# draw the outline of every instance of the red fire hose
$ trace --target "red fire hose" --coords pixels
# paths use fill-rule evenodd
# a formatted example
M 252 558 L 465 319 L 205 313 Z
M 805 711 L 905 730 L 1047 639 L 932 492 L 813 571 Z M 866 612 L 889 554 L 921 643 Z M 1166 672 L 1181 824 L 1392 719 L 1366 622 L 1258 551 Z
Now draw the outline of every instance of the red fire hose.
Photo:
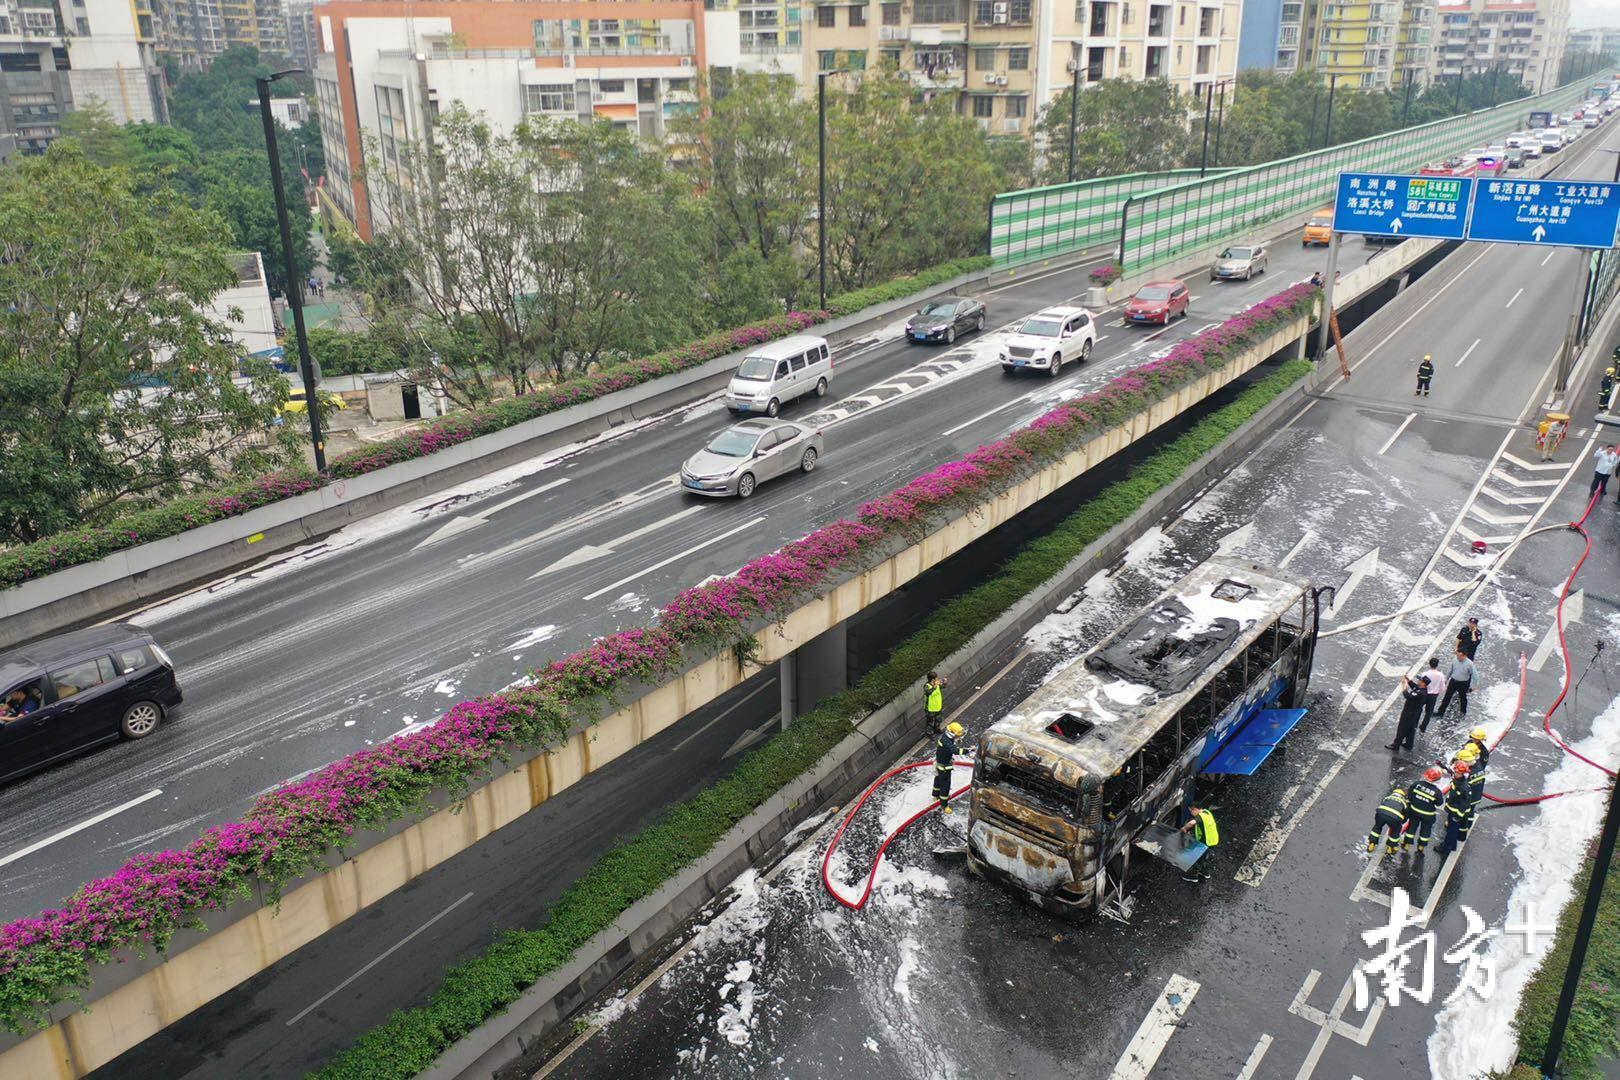
M 875 883 L 875 878 L 886 851 L 892 842 L 910 826 L 941 805 L 933 800 L 925 807 L 909 817 L 885 837 L 873 858 L 863 891 L 857 901 L 850 901 L 834 887 L 829 875 L 830 860 L 848 826 L 873 794 L 892 777 L 909 770 L 934 765 L 930 759 L 899 766 L 880 776 L 863 793 L 846 814 L 833 835 L 823 859 L 821 874 L 824 887 L 837 902 L 851 910 L 860 911 L 867 905 Z M 950 792 L 949 799 L 953 800 L 970 790 L 971 784 Z M 953 760 L 953 766 L 973 766 L 973 760 Z

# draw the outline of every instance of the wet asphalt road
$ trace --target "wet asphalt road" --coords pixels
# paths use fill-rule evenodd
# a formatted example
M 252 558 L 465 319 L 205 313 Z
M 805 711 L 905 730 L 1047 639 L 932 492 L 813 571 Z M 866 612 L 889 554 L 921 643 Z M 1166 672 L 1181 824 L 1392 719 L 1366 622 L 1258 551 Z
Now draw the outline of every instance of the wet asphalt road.
M 1225 836 L 1199 886 L 1139 853 L 1130 922 L 1063 923 L 931 853 L 963 842 L 966 815 L 931 816 L 893 846 L 873 905 L 858 915 L 834 905 L 818 880 L 825 828 L 742 892 L 643 995 L 610 1006 L 602 1029 L 554 1064 L 553 1077 L 786 1076 L 1055 1076 L 1468 1077 L 1483 1071 L 1481 1050 L 1502 1045 L 1517 983 L 1527 970 L 1518 938 L 1497 957 L 1502 982 L 1489 1003 L 1470 998 L 1437 1017 L 1461 970 L 1442 958 L 1466 932 L 1465 904 L 1496 929 L 1523 918 L 1526 896 L 1543 903 L 1536 921 L 1550 922 L 1566 876 L 1557 857 L 1578 848 L 1571 819 L 1595 828 L 1601 797 L 1575 794 L 1541 808 L 1484 810 L 1469 845 L 1448 872 L 1437 855 L 1369 864 L 1362 851 L 1373 808 L 1391 779 L 1411 780 L 1429 758 L 1459 746 L 1465 726 L 1454 716 L 1411 755 L 1391 756 L 1393 677 L 1448 645 L 1463 614 L 1479 613 L 1487 634 L 1471 719 L 1500 727 L 1512 713 L 1520 651 L 1534 656 L 1551 622 L 1555 588 L 1582 551 L 1578 536 L 1562 529 L 1524 542 L 1492 585 L 1416 615 L 1323 640 L 1317 654 L 1310 718 L 1253 780 L 1227 781 L 1210 793 Z M 1379 569 L 1359 584 L 1329 628 L 1431 599 L 1470 577 L 1470 535 L 1498 537 L 1580 516 L 1587 488 L 1590 431 L 1558 455 L 1565 468 L 1542 469 L 1519 418 L 1541 402 L 1580 255 L 1468 246 L 1349 337 L 1354 376 L 1293 420 L 1247 463 L 1184 510 L 1122 565 L 1093 579 L 1075 613 L 1045 628 L 994 684 L 954 689 L 959 701 L 982 691 L 959 715 L 972 735 L 1013 707 L 1059 665 L 1218 547 L 1341 584 L 1350 565 L 1377 547 Z M 1359 936 L 1388 919 L 1383 903 L 1397 885 L 1432 911 L 1438 943 L 1434 1003 L 1356 1010 L 1350 972 L 1376 954 Z M 1555 654 L 1529 676 L 1526 712 L 1491 762 L 1491 792 L 1535 795 L 1561 767 L 1555 788 L 1601 784 L 1597 770 L 1573 765 L 1539 730 L 1562 674 Z M 1594 555 L 1583 574 L 1584 614 L 1568 635 L 1579 669 L 1617 624 L 1614 564 L 1620 518 L 1612 495 L 1593 517 Z M 1595 666 L 1556 728 L 1575 743 L 1620 693 L 1620 669 Z M 874 822 L 926 797 L 903 787 L 858 824 L 841 881 L 854 882 L 883 831 Z M 1179 992 L 1185 1012 L 1175 1027 L 1139 1029 L 1169 987 Z M 1428 352 L 1440 369 L 1430 399 L 1412 399 L 1413 367 Z M 1588 366 L 1578 417 L 1595 397 Z

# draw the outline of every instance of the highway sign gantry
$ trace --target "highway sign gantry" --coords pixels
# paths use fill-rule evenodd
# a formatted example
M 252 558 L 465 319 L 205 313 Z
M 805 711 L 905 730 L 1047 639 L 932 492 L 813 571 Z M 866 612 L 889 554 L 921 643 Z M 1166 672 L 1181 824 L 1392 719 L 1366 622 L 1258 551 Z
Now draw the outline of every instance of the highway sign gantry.
M 1479 180 L 1466 238 L 1472 240 L 1607 250 L 1615 245 L 1620 221 L 1620 186 L 1610 183 L 1558 179 L 1526 180 Z
M 1333 227 L 1335 231 L 1380 236 L 1464 239 L 1467 228 L 1468 208 L 1473 196 L 1475 180 L 1469 178 L 1345 172 L 1339 175 Z

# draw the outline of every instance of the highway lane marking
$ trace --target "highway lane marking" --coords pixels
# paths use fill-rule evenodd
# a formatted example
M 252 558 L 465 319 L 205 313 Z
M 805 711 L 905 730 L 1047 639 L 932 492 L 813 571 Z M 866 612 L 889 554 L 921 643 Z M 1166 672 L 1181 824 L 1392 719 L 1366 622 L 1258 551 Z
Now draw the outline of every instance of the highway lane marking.
M 1383 456 L 1418 415 L 1414 412 L 1407 415 L 1407 416 L 1383 445 L 1377 453 L 1377 456 Z
M 1481 343 L 1482 339 L 1477 338 L 1468 348 L 1455 363 L 1453 367 L 1460 367 Z
M 778 685 L 778 680 L 773 678 L 767 681 L 721 712 L 708 722 L 675 745 L 668 753 L 672 755 L 709 730 L 762 693 Z
M 1278 569 L 1286 569 L 1288 565 L 1314 535 L 1312 531 L 1307 528 L 1299 539 L 1277 564 Z
M 441 920 L 475 894 L 469 891 L 440 911 L 410 934 L 379 955 L 328 992 L 287 1021 L 284 1026 L 291 1027 L 394 953 Z
M 1243 1065 L 1243 1068 L 1235 1080 L 1251 1080 L 1273 1041 L 1272 1036 L 1263 1033 Z
M 600 545 L 583 545 L 566 556 L 547 565 L 530 576 L 531 580 L 614 553 L 619 549 L 644 536 L 661 530 L 682 519 L 708 509 L 701 505 L 695 505 L 671 515 L 661 517 L 650 524 L 609 540 Z
M 981 421 L 990 417 L 997 413 L 1032 400 L 1035 396 L 1034 391 L 1003 403 L 942 432 L 941 436 L 950 436 Z
M 1523 292 L 1524 290 L 1522 287 L 1517 290 L 1513 296 L 1504 306 L 1506 308 L 1510 308 Z
M 751 528 L 765 521 L 766 515 L 759 515 L 749 521 L 662 560 L 605 587 L 585 595 L 580 599 L 587 601 L 593 600 L 715 544 L 722 540 Z
M 539 543 L 562 533 L 596 523 L 614 514 L 655 498 L 678 485 L 678 474 L 672 474 L 650 485 L 569 519 L 504 545 L 492 551 L 465 557 L 458 565 L 458 570 L 478 566 L 531 545 Z
M 1306 1003 L 1310 994 L 1321 978 L 1321 973 L 1313 968 L 1288 1008 L 1289 1012 L 1318 1027 L 1318 1033 L 1296 1076 L 1296 1080 L 1309 1080 L 1333 1035 L 1337 1034 L 1364 1047 L 1368 1045 L 1386 1004 L 1381 994 L 1369 1010 L 1367 1019 L 1360 1028 L 1353 1027 L 1342 1019 L 1345 1008 L 1350 1004 L 1354 988 L 1354 976 L 1348 976 L 1330 1011 L 1326 1013 Z
M 33 843 L 0 859 L 0 867 L 6 866 L 57 842 L 94 826 L 116 815 L 148 801 L 162 794 L 162 789 L 152 789 L 144 794 L 113 807 Z
M 568 483 L 571 478 L 561 477 L 507 499 L 469 513 L 457 514 L 448 518 L 438 529 L 414 546 L 413 550 L 428 546 L 448 537 L 460 534 L 486 524 L 490 516 L 510 507 Z
M 1544 267 L 1553 256 L 1556 251 L 1549 251 L 1539 265 Z
M 1150 1074 L 1200 988 L 1200 984 L 1177 974 L 1173 974 L 1116 1064 L 1111 1075 L 1111 1080 L 1144 1080 Z
M 1360 358 L 1350 365 L 1350 371 L 1353 372 L 1393 339 L 1452 286 L 1462 279 L 1469 270 L 1494 249 L 1488 245 L 1459 270 L 1456 275 L 1438 288 L 1435 292 L 1398 324 L 1383 338 L 1366 351 Z

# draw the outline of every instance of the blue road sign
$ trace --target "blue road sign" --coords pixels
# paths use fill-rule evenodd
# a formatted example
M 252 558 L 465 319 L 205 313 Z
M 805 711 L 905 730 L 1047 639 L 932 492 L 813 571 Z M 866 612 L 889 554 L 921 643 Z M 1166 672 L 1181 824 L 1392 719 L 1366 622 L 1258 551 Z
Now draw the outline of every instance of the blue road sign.
M 1471 240 L 1599 249 L 1613 248 L 1620 220 L 1620 184 L 1558 179 L 1526 180 L 1480 180 L 1466 237 Z
M 1346 172 L 1339 175 L 1333 227 L 1338 232 L 1382 236 L 1462 239 L 1465 233 L 1468 207 L 1476 181 L 1469 178 L 1419 176 Z

